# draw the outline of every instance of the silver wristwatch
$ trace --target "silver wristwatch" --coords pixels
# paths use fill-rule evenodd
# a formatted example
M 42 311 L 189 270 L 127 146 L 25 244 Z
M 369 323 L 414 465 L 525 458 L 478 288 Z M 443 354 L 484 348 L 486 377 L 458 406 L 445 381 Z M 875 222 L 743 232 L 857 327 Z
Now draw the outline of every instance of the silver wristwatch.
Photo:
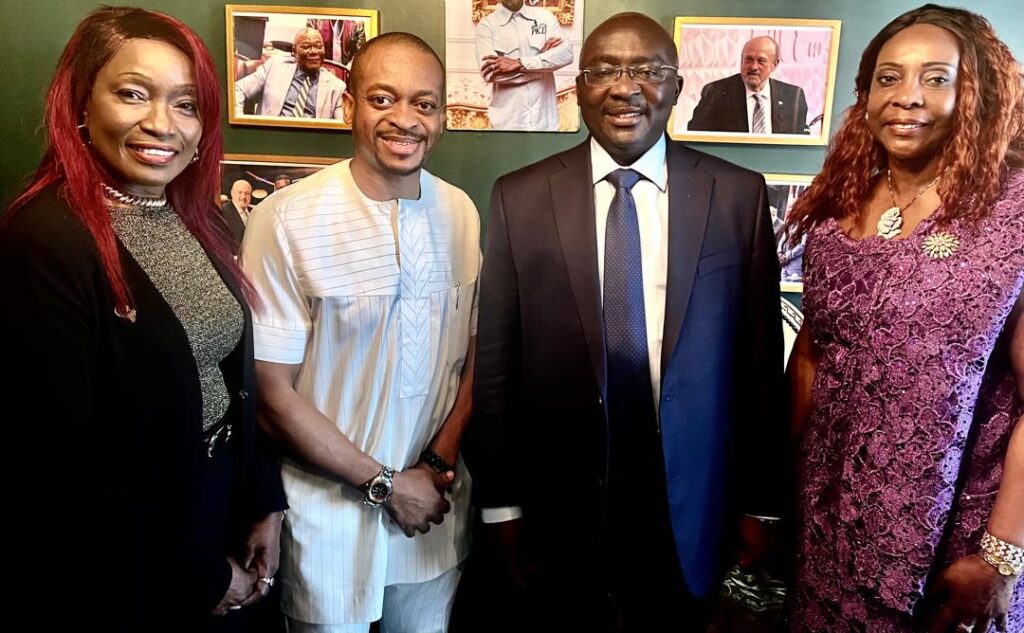
M 366 505 L 375 508 L 381 506 L 389 500 L 393 492 L 393 477 L 395 473 L 393 469 L 383 465 L 381 471 L 373 478 L 363 485 L 364 496 L 363 501 Z

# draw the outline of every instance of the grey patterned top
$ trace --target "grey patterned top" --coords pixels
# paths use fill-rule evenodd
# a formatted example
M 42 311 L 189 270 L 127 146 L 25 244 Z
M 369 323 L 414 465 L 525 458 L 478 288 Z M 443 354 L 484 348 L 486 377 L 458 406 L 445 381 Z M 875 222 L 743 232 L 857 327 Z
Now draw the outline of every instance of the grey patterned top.
M 203 402 L 203 427 L 206 432 L 221 419 L 228 409 L 230 397 L 218 364 L 237 346 L 242 334 L 244 321 L 242 310 L 199 244 L 171 208 L 151 209 L 111 207 L 112 222 L 115 233 L 152 282 L 172 310 L 184 329 L 197 365 Z

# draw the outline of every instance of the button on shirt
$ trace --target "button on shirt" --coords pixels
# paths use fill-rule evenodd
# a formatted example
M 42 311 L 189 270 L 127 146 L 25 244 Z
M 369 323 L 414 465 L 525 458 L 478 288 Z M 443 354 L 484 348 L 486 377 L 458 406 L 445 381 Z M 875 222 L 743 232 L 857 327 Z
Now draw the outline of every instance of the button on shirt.
M 499 6 L 490 14 L 482 19 L 476 28 L 476 57 L 481 65 L 485 56 L 499 55 L 519 60 L 526 70 L 505 80 L 491 83 L 492 92 L 488 116 L 492 128 L 507 130 L 556 131 L 559 127 L 554 71 L 571 63 L 574 57 L 571 45 L 565 37 L 552 13 L 547 10 L 524 6 L 514 14 L 503 6 Z M 541 53 L 544 43 L 554 36 L 564 40 L 560 45 Z
M 426 172 L 420 172 L 420 199 L 377 202 L 365 197 L 354 183 L 347 161 L 327 168 L 270 196 L 253 211 L 245 236 L 242 263 L 265 305 L 254 313 L 255 356 L 258 360 L 301 365 L 295 387 L 351 441 L 379 462 L 401 470 L 413 465 L 453 408 L 470 336 L 475 333 L 477 281 L 480 266 L 479 217 L 467 194 Z M 409 538 L 382 512 L 363 505 L 362 493 L 286 458 L 281 472 L 290 507 L 282 534 L 282 606 L 285 613 L 301 621 L 324 623 L 367 622 L 379 618 L 385 585 L 429 581 L 457 565 L 468 551 L 469 475 L 460 459 L 451 495 L 452 510 L 441 525 L 432 525 L 429 533 Z

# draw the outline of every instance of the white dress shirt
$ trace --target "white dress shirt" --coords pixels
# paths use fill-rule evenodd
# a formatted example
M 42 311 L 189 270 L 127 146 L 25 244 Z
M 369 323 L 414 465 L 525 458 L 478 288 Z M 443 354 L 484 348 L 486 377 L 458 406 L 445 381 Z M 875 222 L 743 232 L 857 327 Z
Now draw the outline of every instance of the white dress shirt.
M 491 82 L 492 92 L 488 113 L 491 128 L 502 130 L 557 131 L 559 127 L 554 71 L 571 63 L 574 57 L 571 45 L 559 26 L 556 18 L 547 10 L 524 5 L 519 11 L 513 13 L 503 6 L 499 6 L 478 24 L 475 35 L 477 63 L 482 66 L 484 56 L 499 55 L 519 60 L 526 71 L 500 81 Z M 563 38 L 562 44 L 541 53 L 545 42 L 552 37 Z
M 753 132 L 753 117 L 755 100 L 754 95 L 756 94 L 761 96 L 761 104 L 764 115 L 764 120 L 765 134 L 772 134 L 772 107 L 771 98 L 770 81 L 765 81 L 760 91 L 754 91 L 745 85 L 745 93 L 748 131 Z
M 591 171 L 593 179 L 598 273 L 603 298 L 605 238 L 608 212 L 616 190 L 604 177 L 618 169 L 632 169 L 644 176 L 631 189 L 636 205 L 640 238 L 645 316 L 651 381 L 656 412 L 660 400 L 661 356 L 665 315 L 668 263 L 668 180 L 666 156 L 666 141 L 663 134 L 656 143 L 632 165 L 620 166 L 594 139 L 590 138 Z M 522 516 L 521 508 L 517 507 L 483 508 L 480 516 L 484 523 L 495 523 L 514 519 Z

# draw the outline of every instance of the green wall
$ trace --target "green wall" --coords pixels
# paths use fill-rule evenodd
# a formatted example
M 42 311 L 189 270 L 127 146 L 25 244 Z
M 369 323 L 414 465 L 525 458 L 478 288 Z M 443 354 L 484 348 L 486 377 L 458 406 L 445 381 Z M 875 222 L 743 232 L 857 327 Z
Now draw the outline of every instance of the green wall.
M 0 0 L 0 179 L 0 201 L 7 201 L 40 160 L 42 143 L 40 128 L 44 95 L 60 52 L 79 20 L 100 3 L 93 0 Z M 611 15 L 626 10 L 646 13 L 670 28 L 674 15 L 701 15 L 839 19 L 843 20 L 833 114 L 833 132 L 838 126 L 840 112 L 852 103 L 853 79 L 861 50 L 876 31 L 895 15 L 922 3 L 912 0 L 586 0 L 584 33 Z M 473 197 L 485 219 L 490 188 L 496 176 L 570 146 L 585 138 L 585 131 L 575 134 L 447 132 L 427 168 L 464 189 Z M 351 156 L 352 138 L 347 132 L 225 126 L 226 152 L 337 156 Z M 297 0 L 293 2 L 249 0 L 254 4 L 283 4 L 380 9 L 382 31 L 409 31 L 419 35 L 444 56 L 444 0 Z M 699 148 L 759 171 L 813 174 L 821 167 L 825 147 L 786 147 L 713 144 L 695 144 Z M 224 2 L 205 0 L 139 0 L 140 5 L 173 14 L 192 26 L 208 44 L 223 73 L 225 60 Z M 988 17 L 1019 59 L 1024 59 L 1024 37 L 1018 0 L 972 0 L 967 7 Z

